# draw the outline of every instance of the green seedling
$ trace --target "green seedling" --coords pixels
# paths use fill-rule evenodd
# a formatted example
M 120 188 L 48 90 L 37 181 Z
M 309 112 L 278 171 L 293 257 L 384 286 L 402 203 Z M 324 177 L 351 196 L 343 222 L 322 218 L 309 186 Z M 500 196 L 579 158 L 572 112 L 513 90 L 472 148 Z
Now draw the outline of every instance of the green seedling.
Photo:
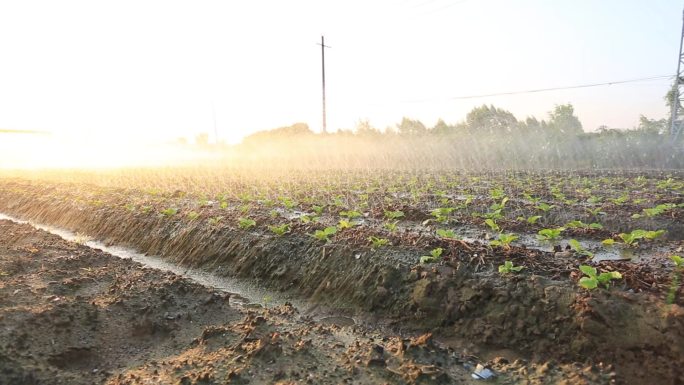
M 448 222 L 448 216 L 453 212 L 454 208 L 448 207 L 441 207 L 443 208 L 438 208 L 434 209 L 429 213 L 433 216 L 434 216 L 436 221 L 440 223 L 444 223 Z
M 322 213 L 324 209 L 322 206 L 314 205 L 313 207 L 312 205 L 312 210 L 313 210 L 315 214 L 319 216 L 323 214 Z
M 285 223 L 286 224 L 268 226 L 268 229 L 272 232 L 278 236 L 282 236 L 288 232 L 289 232 L 289 224 Z
M 224 216 L 217 216 L 209 218 L 208 223 L 213 226 L 215 226 L 219 224 L 222 221 L 223 217 Z
M 356 222 L 350 220 L 344 219 L 340 219 L 337 226 L 339 230 L 347 229 L 352 227 L 356 225 Z
M 498 212 L 496 213 L 500 214 L 503 209 L 504 209 L 506 204 L 509 200 L 509 198 L 507 197 L 503 197 L 503 198 L 499 203 L 495 203 L 489 206 L 490 213 Z
M 581 245 L 578 241 L 574 239 L 570 239 L 568 242 L 571 249 L 575 251 L 577 254 L 585 256 L 591 257 L 595 256 L 591 252 L 587 250 L 583 247 Z
M 588 203 L 593 204 L 597 204 L 602 202 L 603 198 L 599 196 L 595 196 L 591 195 L 587 200 Z
M 166 209 L 161 211 L 160 213 L 165 216 L 170 217 L 178 213 L 178 209 L 174 208 L 168 208 Z
M 611 238 L 607 238 L 609 239 L 604 239 L 601 243 L 605 246 L 613 246 L 615 244 L 615 240 Z
M 459 239 L 458 238 L 453 230 L 447 229 L 437 229 L 436 232 L 437 235 L 443 238 L 455 239 Z
M 491 246 L 497 246 L 502 247 L 505 249 L 509 249 L 511 243 L 519 238 L 517 235 L 510 233 L 508 234 L 500 233 L 497 240 L 492 240 L 490 243 Z
M 535 206 L 535 208 L 545 213 L 549 212 L 549 211 L 557 206 L 554 205 L 550 205 L 544 202 L 541 202 Z
M 396 231 L 397 227 L 398 221 L 394 221 L 390 222 L 387 222 L 383 224 L 383 227 L 389 231 L 389 232 L 393 232 Z
M 590 213 L 593 217 L 595 217 L 599 215 L 605 215 L 606 213 L 602 211 L 601 212 L 602 208 L 600 207 L 598 208 L 586 208 L 586 211 Z
M 673 262 L 675 266 L 675 270 L 673 271 L 672 280 L 666 299 L 666 304 L 674 304 L 676 297 L 677 290 L 678 291 L 681 279 L 681 273 L 684 272 L 684 258 L 677 255 L 673 255 L 669 257 Z
M 662 204 L 656 206 L 652 208 L 646 208 L 641 211 L 645 214 L 633 214 L 630 218 L 637 219 L 643 216 L 652 217 L 658 216 L 664 213 L 677 207 L 677 204 L 666 203 Z
M 505 195 L 505 193 L 503 189 L 501 188 L 497 188 L 490 190 L 490 197 L 495 200 L 499 200 L 503 198 Z
M 490 227 L 491 230 L 495 232 L 500 232 L 501 230 L 500 226 L 493 220 L 493 219 L 489 218 L 485 220 L 485 224 Z
M 430 255 L 428 256 L 421 256 L 420 259 L 420 263 L 422 264 L 433 263 L 438 261 L 441 256 L 443 252 L 442 248 L 438 247 L 430 251 Z
M 524 267 L 522 266 L 514 266 L 513 262 L 506 260 L 503 265 L 499 265 L 498 268 L 499 273 L 503 275 L 508 274 L 520 272 Z
M 371 236 L 368 238 L 370 242 L 371 240 L 372 245 L 372 249 L 377 249 L 384 246 L 389 245 L 390 243 L 389 239 L 376 237 L 375 236 Z
M 534 224 L 543 216 L 538 215 L 534 215 L 527 218 L 526 221 L 529 224 Z
M 569 222 L 564 226 L 567 228 L 572 228 L 591 229 L 595 230 L 598 229 L 602 229 L 603 227 L 604 226 L 599 223 L 595 223 L 587 224 L 579 220 L 574 220 L 570 222 Z
M 187 216 L 190 221 L 193 221 L 199 218 L 200 214 L 198 212 L 194 211 L 189 211 L 191 212 L 188 212 Z
M 592 290 L 598 287 L 599 283 L 603 285 L 609 289 L 610 281 L 616 279 L 621 279 L 622 277 L 621 273 L 615 271 L 611 272 L 604 272 L 600 274 L 597 274 L 597 269 L 591 266 L 585 265 L 580 265 L 579 270 L 587 276 L 581 278 L 579 282 L 580 286 L 588 290 Z
M 619 206 L 624 204 L 625 203 L 629 200 L 629 195 L 625 194 L 624 194 L 616 198 L 610 198 L 609 201 L 610 201 L 614 204 Z
M 630 246 L 637 246 L 640 239 L 645 239 L 652 240 L 660 237 L 665 234 L 665 230 L 650 231 L 638 229 L 628 233 L 622 233 L 618 234 L 624 243 Z
M 561 227 L 553 229 L 548 228 L 540 230 L 538 233 L 538 235 L 540 239 L 546 241 L 550 241 L 555 240 L 559 238 L 561 234 L 565 229 L 564 227 Z
M 219 207 L 222 209 L 226 209 L 228 206 L 229 205 L 227 201 L 221 201 Z
M 674 186 L 675 185 L 675 181 L 671 178 L 666 179 L 668 180 L 664 180 L 657 183 L 656 186 L 659 189 L 668 189 Z
M 539 197 L 535 197 L 529 194 L 530 193 L 525 193 L 524 192 L 523 197 L 534 205 L 536 205 L 542 199 Z
M 248 218 L 242 218 L 242 217 L 238 219 L 238 224 L 239 228 L 245 230 L 250 228 L 256 226 L 256 221 L 252 219 Z
M 316 230 L 312 236 L 318 240 L 327 242 L 329 241 L 329 237 L 337 233 L 337 229 L 338 230 L 336 226 L 331 226 L 321 230 Z
M 142 213 L 147 213 L 151 211 L 152 209 L 152 207 L 147 205 L 143 206 L 141 208 Z
M 297 204 L 295 201 L 290 198 L 286 197 L 285 198 L 281 198 L 281 202 L 283 203 L 284 207 L 290 210 L 294 208 Z
M 300 221 L 305 224 L 310 223 L 318 219 L 319 218 L 315 216 L 311 216 L 307 214 L 303 214 L 305 215 L 301 215 L 299 218 Z
M 357 211 L 351 210 L 347 211 L 342 211 L 338 214 L 340 214 L 340 216 L 348 218 L 349 220 L 357 218 L 362 216 L 362 213 Z
M 398 210 L 396 211 L 389 211 L 385 210 L 384 213 L 385 218 L 389 220 L 396 220 L 405 216 L 404 212 Z
M 135 211 L 136 208 L 135 205 L 131 204 L 126 204 L 124 207 L 127 208 L 125 209 L 132 212 Z

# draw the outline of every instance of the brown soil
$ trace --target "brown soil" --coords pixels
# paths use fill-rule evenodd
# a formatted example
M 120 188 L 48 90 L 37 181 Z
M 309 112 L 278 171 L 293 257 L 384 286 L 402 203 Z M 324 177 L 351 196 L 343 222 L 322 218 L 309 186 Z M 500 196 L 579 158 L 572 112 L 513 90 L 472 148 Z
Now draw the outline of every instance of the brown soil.
M 166 273 L 71 242 L 24 224 L 0 220 L 0 384 L 246 384 L 289 384 L 478 383 L 470 377 L 474 363 L 473 358 L 438 346 L 429 334 L 403 338 L 361 328 L 319 324 L 302 316 L 289 304 L 273 308 L 247 309 L 231 306 L 229 299 L 231 295 L 198 285 L 171 273 Z M 534 383 L 602 384 L 609 382 L 611 375 L 606 368 L 515 362 L 499 358 L 485 364 L 496 371 L 498 384 Z
M 684 314 L 681 288 L 675 287 L 675 303 L 665 304 L 665 297 L 672 284 L 673 271 L 661 259 L 642 264 L 603 262 L 598 265 L 601 271 L 621 271 L 625 279 L 610 290 L 596 290 L 590 293 L 577 287 L 577 266 L 583 261 L 573 254 L 545 252 L 514 247 L 509 250 L 493 249 L 476 242 L 436 240 L 419 232 L 405 232 L 398 236 L 402 246 L 373 250 L 356 242 L 367 238 L 369 229 L 355 228 L 344 232 L 344 240 L 326 244 L 301 234 L 312 231 L 305 227 L 283 238 L 259 231 L 246 231 L 227 226 L 206 225 L 206 221 L 189 222 L 152 213 L 131 212 L 123 208 L 126 200 L 116 201 L 121 194 L 114 190 L 94 191 L 86 186 L 43 186 L 15 183 L 0 189 L 0 211 L 94 236 L 110 243 L 131 246 L 142 252 L 158 255 L 180 264 L 204 267 L 219 274 L 255 279 L 271 289 L 293 293 L 314 303 L 341 309 L 369 324 L 384 326 L 383 330 L 419 334 L 430 332 L 459 351 L 495 360 L 497 369 L 512 373 L 505 362 L 521 357 L 537 364 L 523 365 L 525 376 L 540 367 L 555 368 L 536 376 L 553 383 L 555 369 L 573 379 L 576 371 L 566 369 L 574 365 L 599 367 L 606 372 L 616 371 L 615 382 L 635 384 L 678 384 L 684 376 Z M 439 264 L 417 265 L 420 254 L 437 246 L 445 248 L 443 261 Z M 501 276 L 495 270 L 505 259 L 526 267 L 522 274 Z M 106 203 L 94 199 L 93 195 L 114 200 Z M 163 370 L 152 365 L 146 373 Z M 330 347 L 321 347 L 321 351 L 330 352 Z

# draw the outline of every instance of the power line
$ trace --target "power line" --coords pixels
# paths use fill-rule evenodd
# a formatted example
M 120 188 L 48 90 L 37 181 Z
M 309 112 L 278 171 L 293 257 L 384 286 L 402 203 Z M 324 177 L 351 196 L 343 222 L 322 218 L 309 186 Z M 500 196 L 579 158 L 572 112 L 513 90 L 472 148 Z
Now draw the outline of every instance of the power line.
M 484 94 L 451 97 L 443 99 L 450 100 L 457 100 L 481 98 L 487 97 L 498 96 L 512 95 L 530 93 L 534 93 L 551 91 L 573 89 L 585 88 L 630 83 L 644 81 L 657 80 L 671 78 L 671 75 L 660 75 L 662 76 L 657 76 L 634 79 L 612 81 L 610 82 L 595 83 L 567 86 L 545 88 L 515 91 Z M 433 101 L 438 99 L 424 99 L 422 100 L 418 100 L 406 101 L 409 102 L 418 102 Z

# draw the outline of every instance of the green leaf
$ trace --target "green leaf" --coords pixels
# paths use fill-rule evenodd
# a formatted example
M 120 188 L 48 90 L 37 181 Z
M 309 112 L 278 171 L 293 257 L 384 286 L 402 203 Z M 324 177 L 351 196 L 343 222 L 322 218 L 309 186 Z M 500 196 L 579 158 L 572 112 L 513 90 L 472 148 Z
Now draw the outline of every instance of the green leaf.
M 580 243 L 576 240 L 574 239 L 570 239 L 568 242 L 571 248 L 574 250 L 579 252 L 579 251 L 583 250 L 583 248 Z
M 540 215 L 536 215 L 534 216 L 529 216 L 531 217 L 527 218 L 527 222 L 530 224 L 535 224 L 541 217 Z
M 402 211 L 396 210 L 398 211 L 385 211 L 384 214 L 386 218 L 391 219 L 397 219 L 403 217 L 404 217 L 404 213 Z
M 596 278 L 584 277 L 582 277 L 579 282 L 579 285 L 584 288 L 590 290 L 597 288 L 598 284 L 598 282 Z
M 610 246 L 614 245 L 615 241 L 614 239 L 610 239 L 610 238 L 602 241 L 601 243 L 606 246 Z
M 488 219 L 485 220 L 485 223 L 494 231 L 499 231 L 500 229 L 499 225 L 494 222 L 494 220 L 488 218 Z
M 455 232 L 453 230 L 437 229 L 436 233 L 437 233 L 438 236 L 445 238 L 456 238 Z
M 524 267 L 522 266 L 515 266 L 513 267 L 512 265 L 511 270 L 517 272 L 521 271 Z
M 680 257 L 682 256 L 675 255 L 670 256 L 671 261 L 672 260 L 676 267 L 684 267 L 684 258 Z
M 422 264 L 433 263 L 437 261 L 438 259 L 438 258 L 431 256 L 421 256 L 420 259 L 420 263 Z
M 590 277 L 596 277 L 597 273 L 597 271 L 594 267 L 586 265 L 580 265 L 579 268 L 581 272 Z

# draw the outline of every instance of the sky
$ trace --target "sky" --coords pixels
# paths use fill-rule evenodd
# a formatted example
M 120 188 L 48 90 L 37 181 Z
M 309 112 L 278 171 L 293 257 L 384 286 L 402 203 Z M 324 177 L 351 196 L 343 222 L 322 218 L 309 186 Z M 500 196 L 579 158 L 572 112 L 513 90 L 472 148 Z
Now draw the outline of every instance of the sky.
M 659 119 L 668 114 L 663 98 L 671 80 L 666 79 L 600 87 L 464 99 L 458 97 L 554 87 L 561 87 L 675 74 L 681 32 L 683 2 L 671 0 L 369 0 L 328 1 L 324 0 L 180 1 L 166 0 L 72 1 L 0 0 L 0 129 L 44 130 L 54 138 L 69 138 L 86 144 L 96 140 L 121 143 L 164 141 L 206 133 L 233 144 L 251 132 L 304 122 L 314 131 L 321 130 L 321 34 L 326 36 L 326 53 L 328 129 L 354 128 L 361 119 L 380 129 L 397 124 L 404 116 L 434 125 L 440 117 L 448 123 L 459 123 L 473 107 L 488 103 L 509 110 L 520 120 L 532 115 L 543 119 L 556 104 L 572 103 L 587 132 L 603 125 L 613 128 L 636 127 L 640 114 Z M 10 147 L 18 135 L 0 135 L 0 149 Z

